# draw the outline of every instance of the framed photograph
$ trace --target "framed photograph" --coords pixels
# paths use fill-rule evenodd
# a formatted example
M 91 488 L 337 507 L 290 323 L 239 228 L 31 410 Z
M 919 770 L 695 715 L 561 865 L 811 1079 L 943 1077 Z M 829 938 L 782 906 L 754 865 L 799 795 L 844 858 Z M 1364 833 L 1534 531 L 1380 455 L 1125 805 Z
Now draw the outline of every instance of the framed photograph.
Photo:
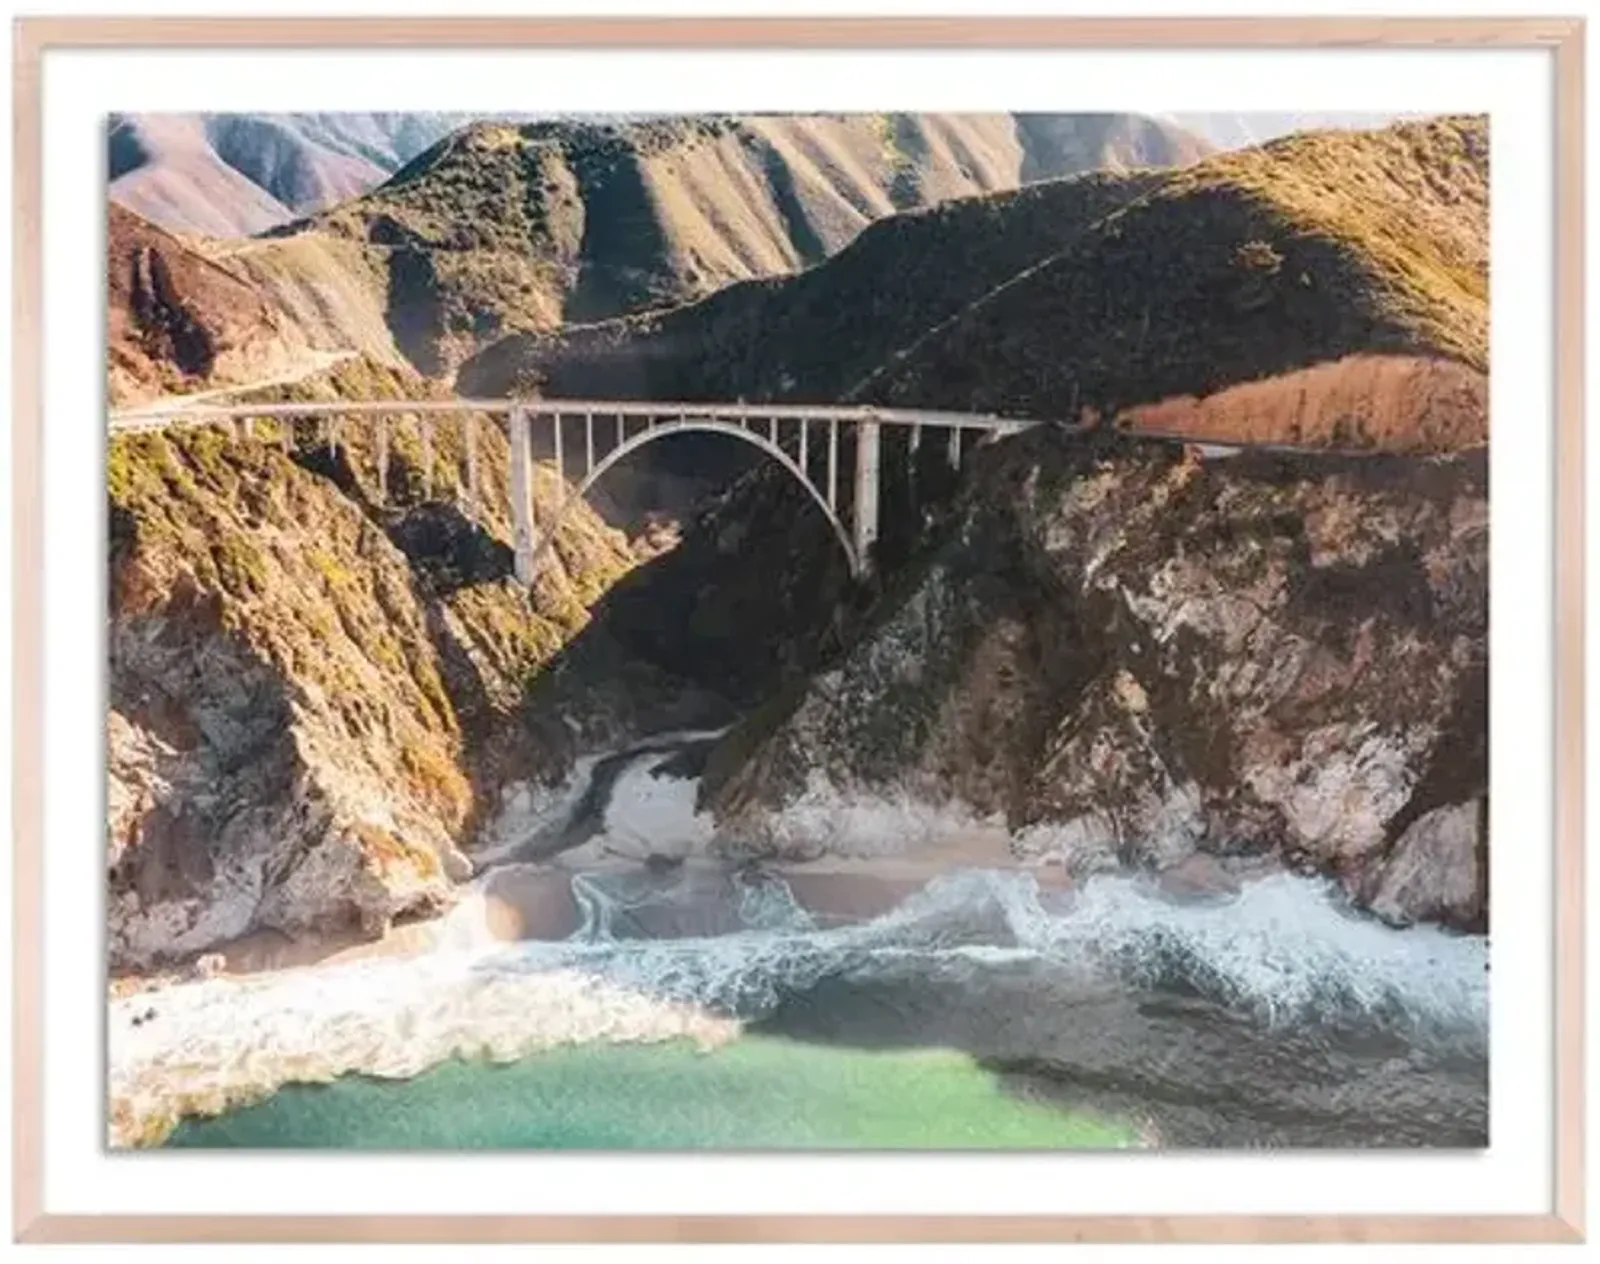
M 1582 21 L 1577 19 L 1004 19 L 22 19 L 15 28 L 15 1236 L 26 1241 L 1576 1241 L 1582 1239 Z

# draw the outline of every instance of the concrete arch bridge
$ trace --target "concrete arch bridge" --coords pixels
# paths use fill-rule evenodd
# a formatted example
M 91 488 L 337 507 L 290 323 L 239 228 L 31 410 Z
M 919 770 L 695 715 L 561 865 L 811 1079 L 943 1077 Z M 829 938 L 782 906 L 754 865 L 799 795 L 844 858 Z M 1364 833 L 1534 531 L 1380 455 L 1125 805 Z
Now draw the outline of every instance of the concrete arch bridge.
M 1024 430 L 1038 423 L 981 414 L 843 406 L 728 404 L 564 399 L 512 400 L 341 401 L 243 405 L 177 405 L 116 413 L 109 420 L 113 433 L 149 431 L 181 426 L 222 425 L 237 437 L 249 437 L 256 419 L 321 420 L 335 450 L 346 425 L 358 424 L 371 431 L 380 497 L 387 495 L 388 443 L 395 425 L 415 425 L 420 432 L 425 485 L 431 489 L 435 464 L 434 428 L 443 425 L 461 426 L 462 469 L 456 482 L 465 512 L 476 521 L 483 494 L 476 435 L 485 418 L 504 417 L 511 448 L 510 515 L 514 528 L 515 571 L 520 582 L 531 584 L 564 519 L 610 469 L 644 446 L 675 434 L 710 433 L 754 446 L 798 481 L 827 519 L 857 579 L 868 576 L 880 524 L 880 497 L 885 427 L 905 430 L 904 452 L 913 463 L 926 443 L 940 444 L 951 467 L 959 468 L 964 446 Z M 534 452 L 546 454 L 568 490 L 552 518 L 536 523 L 532 496 Z

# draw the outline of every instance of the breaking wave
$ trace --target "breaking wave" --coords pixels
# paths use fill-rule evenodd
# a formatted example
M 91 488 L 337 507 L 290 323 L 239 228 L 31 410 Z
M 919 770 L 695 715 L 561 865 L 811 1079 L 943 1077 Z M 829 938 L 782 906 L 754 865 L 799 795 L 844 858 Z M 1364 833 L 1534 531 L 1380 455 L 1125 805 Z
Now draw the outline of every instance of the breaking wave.
M 1349 913 L 1327 883 L 1279 874 L 1246 885 L 1232 898 L 1176 904 L 1136 877 L 1098 877 L 1071 893 L 1045 893 L 1026 872 L 965 870 L 938 877 L 883 916 L 853 925 L 820 927 L 781 878 L 768 874 L 730 874 L 720 904 L 737 926 L 726 933 L 669 938 L 639 938 L 628 927 L 644 912 L 707 902 L 703 881 L 685 873 L 665 882 L 638 875 L 578 875 L 572 883 L 582 925 L 567 942 L 521 944 L 485 959 L 480 969 L 511 973 L 578 967 L 651 994 L 751 1021 L 827 977 L 866 977 L 913 968 L 977 974 L 986 969 L 1033 966 L 1081 976 L 1085 983 L 1119 982 L 1138 987 L 1191 990 L 1272 1024 L 1355 1018 L 1413 1030 L 1472 1035 L 1487 1029 L 1486 941 L 1425 927 L 1396 930 Z

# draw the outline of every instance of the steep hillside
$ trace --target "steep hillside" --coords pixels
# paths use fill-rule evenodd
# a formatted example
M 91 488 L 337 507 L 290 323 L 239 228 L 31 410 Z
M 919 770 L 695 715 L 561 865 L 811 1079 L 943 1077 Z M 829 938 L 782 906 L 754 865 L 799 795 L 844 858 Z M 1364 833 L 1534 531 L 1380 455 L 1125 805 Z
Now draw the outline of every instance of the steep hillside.
M 505 334 L 677 303 L 742 279 L 788 274 L 842 249 L 867 224 L 894 212 L 1082 167 L 1187 161 L 1205 147 L 1176 128 L 1132 116 L 766 116 L 595 122 L 474 123 L 436 143 L 371 193 L 386 164 L 461 118 L 453 115 L 127 115 L 111 128 L 111 199 L 183 228 L 195 249 L 248 283 L 320 352 L 354 352 L 447 378 L 462 360 Z
M 387 170 L 361 156 L 333 151 L 310 141 L 297 129 L 269 116 L 226 114 L 207 117 L 205 131 L 217 158 L 261 187 L 292 212 L 314 211 L 363 193 L 386 178 Z
M 1055 254 L 1113 210 L 1155 185 L 1159 174 L 1089 174 L 891 216 L 868 227 L 835 257 L 796 276 L 736 283 L 694 304 L 591 325 L 507 337 L 462 366 L 457 380 L 467 394 L 498 395 L 537 388 L 553 395 L 604 397 L 618 395 L 672 399 L 776 399 L 832 402 L 846 397 L 907 341 L 970 305 L 1042 257 Z
M 467 121 L 468 116 L 431 113 L 383 114 L 169 114 L 114 114 L 108 127 L 108 172 L 111 199 L 171 231 L 218 237 L 246 236 L 367 191 L 448 132 Z
M 1023 184 L 1088 171 L 1124 172 L 1147 167 L 1182 167 L 1209 155 L 1217 147 L 1198 133 L 1170 120 L 1131 114 L 1065 114 L 1021 113 L 1013 115 L 1023 158 L 1018 178 Z
M 476 124 L 448 137 L 370 194 L 272 235 L 324 234 L 376 246 L 386 254 L 388 320 L 401 349 L 424 373 L 443 373 L 485 344 L 515 329 L 538 330 L 683 302 L 742 279 L 786 274 L 835 254 L 872 221 L 897 211 L 1101 164 L 1124 166 L 1152 159 L 1183 160 L 1203 150 L 1201 143 L 1153 122 L 1094 116 L 856 115 L 670 119 L 618 124 L 549 122 L 520 125 Z
M 362 158 L 390 175 L 444 137 L 482 116 L 462 112 L 390 111 L 386 112 L 322 112 L 267 116 L 286 125 L 308 140 L 331 152 Z
M 1308 112 L 1283 112 L 1252 111 L 1246 112 L 1176 113 L 1166 117 L 1173 123 L 1220 149 L 1248 148 L 1299 131 L 1344 129 L 1349 130 L 1375 130 L 1399 121 L 1401 116 L 1375 112 L 1343 111 Z
M 385 250 L 353 240 L 312 232 L 287 237 L 208 243 L 214 258 L 251 284 L 264 299 L 285 313 L 313 346 L 326 351 L 353 350 L 395 366 L 408 366 L 391 327 L 389 259 Z
M 920 339 L 856 393 L 863 399 L 1067 419 L 1089 409 L 1101 417 L 1177 395 L 1209 395 L 1225 387 L 1364 352 L 1447 359 L 1479 372 L 1487 370 L 1487 125 L 1484 119 L 1450 118 L 1363 133 L 1311 133 L 1207 160 L 1178 172 L 1105 219 L 1061 253 L 1042 261 Z M 1283 431 L 1290 438 L 1297 395 L 1284 400 Z
M 334 443 L 320 426 L 259 423 L 249 439 L 206 428 L 112 437 L 108 465 L 111 512 L 110 925 L 113 962 L 129 966 L 190 954 L 251 930 L 322 931 L 358 926 L 373 934 L 394 918 L 437 908 L 470 867 L 460 851 L 505 782 L 538 770 L 553 752 L 525 735 L 520 712 L 526 684 L 585 622 L 587 606 L 633 562 L 621 538 L 582 509 L 565 520 L 553 558 L 530 596 L 512 580 L 506 504 L 507 444 L 495 422 L 477 420 L 484 510 L 474 523 L 461 509 L 461 420 L 436 423 L 431 491 L 425 483 L 416 418 L 396 424 L 389 449 L 388 496 L 379 499 L 370 424 L 349 418 Z M 415 376 L 356 360 L 321 378 L 271 392 L 270 398 L 416 397 L 429 391 Z M 561 491 L 553 471 L 539 467 L 535 507 L 550 514 Z
M 113 202 L 108 209 L 108 396 L 113 405 L 126 405 L 160 394 L 265 378 L 288 367 L 304 354 L 308 345 L 303 329 L 245 277 L 198 252 Z
M 1378 133 L 1304 137 L 1168 175 L 1062 181 L 902 216 L 876 225 L 836 258 L 795 278 L 737 286 L 689 307 L 540 338 L 509 340 L 464 367 L 459 380 L 473 389 L 759 398 L 863 398 L 1009 411 L 1032 401 L 1045 416 L 1081 416 L 1107 400 L 1086 386 L 1060 400 L 1038 393 L 1087 356 L 1104 370 L 1118 425 L 1206 440 L 1433 454 L 1480 446 L 1487 435 L 1487 379 L 1480 366 L 1484 330 L 1481 124 L 1450 121 Z M 784 695 L 862 636 L 864 610 L 826 523 L 787 476 L 765 464 L 683 526 L 683 543 L 619 585 L 602 616 L 635 651 L 749 704 Z M 882 610 L 895 608 L 921 555 L 964 527 L 948 518 L 948 497 L 959 481 L 941 464 L 939 445 L 923 445 L 913 487 L 903 437 L 890 435 L 885 451 L 878 563 Z M 1091 268 L 1092 296 L 1065 331 L 1050 323 L 1054 307 L 1005 306 L 1006 324 L 978 326 L 991 341 L 977 353 L 950 333 L 1070 259 Z M 1122 284 L 1154 286 L 1146 267 L 1164 269 L 1174 308 L 1119 316 Z M 1235 253 L 1272 225 L 1272 245 L 1307 271 L 1236 270 Z M 992 394 L 974 395 L 943 366 L 1004 367 Z M 1443 275 L 1449 259 L 1460 260 L 1467 293 L 1407 280 Z M 1364 220 L 1342 199 L 1345 178 L 1377 197 Z M 730 574 L 730 550 L 782 561 Z M 1141 336 L 1165 339 L 1167 359 L 1139 353 Z M 1014 266 L 1029 255 L 1017 278 L 995 288 L 984 277 Z M 912 394 L 895 375 L 915 365 L 926 388 Z M 875 378 L 863 364 L 890 366 Z
M 395 367 L 407 366 L 388 324 L 386 260 L 376 248 L 318 233 L 280 240 L 216 240 L 192 237 L 182 241 L 113 202 L 108 209 L 108 401 L 120 409 L 166 396 L 221 390 L 298 375 L 335 359 L 356 355 Z
M 481 394 L 541 388 L 552 394 L 865 401 L 1078 421 L 1115 419 L 1120 425 L 1208 437 L 1429 450 L 1470 445 L 1486 437 L 1487 253 L 1487 132 L 1482 119 L 1445 119 L 1370 132 L 1310 133 L 1168 171 L 1057 181 L 883 220 L 836 257 L 796 277 L 739 285 L 674 311 L 502 340 L 462 368 L 462 385 Z

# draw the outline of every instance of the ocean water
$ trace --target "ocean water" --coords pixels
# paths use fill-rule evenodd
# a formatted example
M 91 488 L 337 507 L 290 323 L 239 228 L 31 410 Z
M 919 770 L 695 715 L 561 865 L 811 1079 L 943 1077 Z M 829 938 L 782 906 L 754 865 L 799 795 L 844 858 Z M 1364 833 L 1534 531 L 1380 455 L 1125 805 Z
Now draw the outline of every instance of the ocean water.
M 701 1051 L 684 1042 L 568 1046 L 507 1064 L 451 1060 L 405 1082 L 354 1076 L 330 1085 L 285 1087 L 261 1104 L 181 1125 L 168 1144 L 177 1147 L 413 1149 L 814 1149 L 1126 1148 L 1138 1139 L 1128 1124 L 1063 1110 L 1005 1093 L 999 1080 L 965 1055 L 949 1050 L 861 1051 L 752 1035 L 715 1050 Z
M 452 915 L 432 954 L 192 984 L 111 1006 L 111 1093 L 125 1139 L 169 1138 L 180 1146 L 651 1148 L 1201 1146 L 1479 1147 L 1487 1143 L 1488 942 L 1431 928 L 1393 929 L 1352 912 L 1328 883 L 1281 874 L 1246 883 L 1235 893 L 1179 900 L 1140 876 L 1102 875 L 1069 892 L 1044 888 L 1025 870 L 959 869 L 883 891 L 844 912 L 798 877 L 691 860 L 668 868 L 630 864 L 578 869 L 520 863 L 514 836 L 502 845 L 506 859 Z M 585 838 L 681 852 L 703 842 L 707 823 L 694 817 L 692 783 L 653 774 L 645 761 L 621 767 Z M 566 914 L 510 944 L 488 935 L 484 904 L 512 880 Z M 851 804 L 834 811 L 875 855 L 891 850 L 904 807 Z M 567 793 L 524 831 L 545 840 L 585 796 Z

